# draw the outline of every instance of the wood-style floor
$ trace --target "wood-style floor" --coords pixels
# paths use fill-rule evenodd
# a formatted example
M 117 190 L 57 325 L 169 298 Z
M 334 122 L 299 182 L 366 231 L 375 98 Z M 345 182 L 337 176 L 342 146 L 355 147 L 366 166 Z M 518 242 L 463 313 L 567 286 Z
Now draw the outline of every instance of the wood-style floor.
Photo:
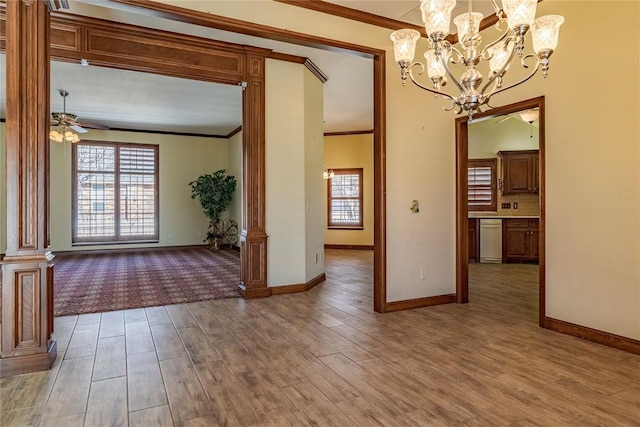
M 441 306 L 381 315 L 372 312 L 372 252 L 326 251 L 327 281 L 306 294 L 287 295 L 258 300 L 231 299 L 125 311 L 57 318 L 58 359 L 51 371 L 1 379 L 2 426 L 113 426 L 120 425 L 169 426 L 265 425 L 276 426 L 359 426 L 579 425 L 640 425 L 640 357 L 536 327 L 536 267 L 524 265 L 471 265 L 470 304 Z

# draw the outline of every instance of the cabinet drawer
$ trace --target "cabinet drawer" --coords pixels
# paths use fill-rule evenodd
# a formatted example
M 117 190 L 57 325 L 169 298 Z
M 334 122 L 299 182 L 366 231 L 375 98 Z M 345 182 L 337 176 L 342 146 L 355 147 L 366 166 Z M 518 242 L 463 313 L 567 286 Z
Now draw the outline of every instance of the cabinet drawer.
M 529 219 L 505 219 L 505 224 L 507 228 L 529 228 Z
M 538 229 L 539 227 L 539 219 L 530 219 L 530 228 L 534 229 Z

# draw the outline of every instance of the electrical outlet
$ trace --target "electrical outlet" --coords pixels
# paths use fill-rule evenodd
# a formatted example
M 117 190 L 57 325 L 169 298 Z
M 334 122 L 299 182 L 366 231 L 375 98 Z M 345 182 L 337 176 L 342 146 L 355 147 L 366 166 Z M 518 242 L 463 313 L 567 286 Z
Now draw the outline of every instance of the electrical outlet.
M 510 209 L 511 207 L 511 203 L 502 203 L 502 205 L 501 205 L 503 209 Z
M 421 269 L 420 272 L 420 279 L 422 280 L 426 280 L 426 273 L 424 269 Z
M 513 207 L 514 209 L 518 209 L 518 203 L 513 203 Z
M 319 255 L 317 252 L 315 255 L 315 264 L 318 264 L 319 259 Z

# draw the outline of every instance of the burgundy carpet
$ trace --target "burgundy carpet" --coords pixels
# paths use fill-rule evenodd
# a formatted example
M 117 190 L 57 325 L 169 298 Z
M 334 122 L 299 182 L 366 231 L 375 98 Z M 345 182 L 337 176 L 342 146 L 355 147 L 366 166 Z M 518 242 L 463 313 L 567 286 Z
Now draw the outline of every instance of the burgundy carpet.
M 60 316 L 154 306 L 223 298 L 239 297 L 238 287 L 239 279 L 239 253 L 232 250 L 214 251 L 199 247 L 186 249 L 156 250 L 147 252 L 115 253 L 83 255 L 58 255 L 55 259 L 54 316 Z

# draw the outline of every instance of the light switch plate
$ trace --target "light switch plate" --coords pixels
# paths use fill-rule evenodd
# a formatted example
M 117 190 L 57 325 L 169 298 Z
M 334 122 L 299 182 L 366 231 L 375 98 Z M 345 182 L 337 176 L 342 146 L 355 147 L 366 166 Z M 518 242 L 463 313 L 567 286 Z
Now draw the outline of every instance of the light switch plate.
M 505 209 L 510 209 L 511 207 L 511 203 L 502 203 L 502 208 Z M 514 205 L 515 207 L 515 204 Z

